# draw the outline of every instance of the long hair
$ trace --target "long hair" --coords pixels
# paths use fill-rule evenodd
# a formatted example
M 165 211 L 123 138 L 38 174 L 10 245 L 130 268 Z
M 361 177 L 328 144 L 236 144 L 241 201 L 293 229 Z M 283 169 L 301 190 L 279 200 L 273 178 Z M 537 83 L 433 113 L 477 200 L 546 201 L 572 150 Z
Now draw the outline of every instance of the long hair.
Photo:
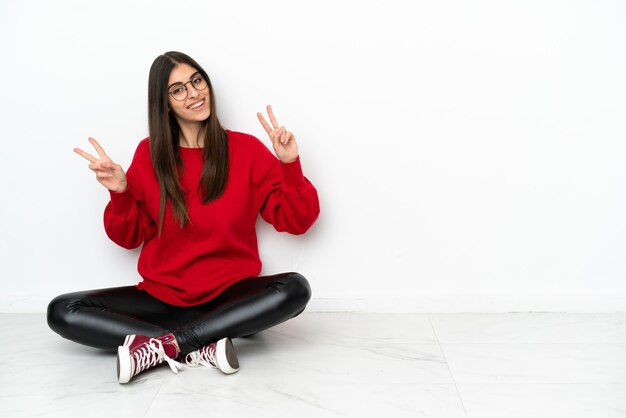
M 148 115 L 151 158 L 160 189 L 160 210 L 157 234 L 161 235 L 167 199 L 170 198 L 173 217 L 182 229 L 190 220 L 183 191 L 179 181 L 179 175 L 184 168 L 179 153 L 179 144 L 180 128 L 173 112 L 168 112 L 168 95 L 167 90 L 169 77 L 172 71 L 178 64 L 185 63 L 197 70 L 208 83 L 211 115 L 204 121 L 198 135 L 204 137 L 203 168 L 198 189 L 203 204 L 209 203 L 222 195 L 226 186 L 228 175 L 228 144 L 227 133 L 222 127 L 217 116 L 215 95 L 208 74 L 190 57 L 180 52 L 171 51 L 157 57 L 150 68 L 148 84 Z

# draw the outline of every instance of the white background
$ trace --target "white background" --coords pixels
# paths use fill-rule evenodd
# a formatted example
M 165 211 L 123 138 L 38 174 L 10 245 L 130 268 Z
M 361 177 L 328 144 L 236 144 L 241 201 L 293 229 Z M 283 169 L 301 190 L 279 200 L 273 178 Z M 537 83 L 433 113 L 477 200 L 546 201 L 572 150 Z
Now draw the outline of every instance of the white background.
M 127 168 L 138 142 L 147 135 L 147 77 L 152 60 L 165 51 L 178 50 L 191 55 L 207 70 L 215 87 L 218 114 L 225 128 L 251 133 L 271 145 L 255 114 L 271 103 L 278 118 L 298 139 L 304 172 L 319 190 L 322 212 L 317 224 L 304 236 L 281 235 L 260 219 L 258 227 L 263 274 L 294 270 L 304 273 L 313 286 L 312 310 L 453 311 L 617 311 L 626 307 L 626 3 L 619 1 L 354 1 L 188 1 L 28 2 L 3 0 L 0 4 L 0 102 L 2 201 L 0 208 L 0 312 L 44 312 L 49 300 L 59 293 L 137 283 L 137 250 L 126 251 L 108 240 L 101 221 L 108 194 L 72 147 L 93 151 L 86 137 L 95 136 L 114 160 Z

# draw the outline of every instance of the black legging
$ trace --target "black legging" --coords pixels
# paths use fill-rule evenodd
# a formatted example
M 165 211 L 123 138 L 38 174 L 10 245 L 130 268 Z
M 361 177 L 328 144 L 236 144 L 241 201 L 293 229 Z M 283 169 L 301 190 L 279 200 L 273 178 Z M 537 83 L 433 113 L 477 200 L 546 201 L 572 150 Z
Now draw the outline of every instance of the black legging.
M 274 326 L 298 315 L 304 310 L 311 296 L 311 290 L 307 280 L 300 274 L 291 272 L 269 276 L 251 277 L 234 283 L 209 302 L 189 307 L 182 307 L 168 304 L 133 286 L 120 287 L 86 291 L 61 295 L 52 300 L 48 307 L 47 318 L 50 328 L 65 338 L 92 347 L 113 350 L 123 344 L 126 334 L 137 334 L 154 337 L 172 332 L 175 336 L 182 353 L 187 354 L 205 345 L 225 337 L 235 338 L 250 335 Z

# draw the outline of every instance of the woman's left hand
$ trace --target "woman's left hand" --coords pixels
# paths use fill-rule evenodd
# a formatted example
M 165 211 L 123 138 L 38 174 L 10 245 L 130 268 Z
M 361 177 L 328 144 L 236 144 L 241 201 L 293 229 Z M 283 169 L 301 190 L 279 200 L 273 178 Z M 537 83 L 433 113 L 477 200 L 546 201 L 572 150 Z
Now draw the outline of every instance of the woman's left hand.
M 284 127 L 279 125 L 274 115 L 270 105 L 268 105 L 267 109 L 272 125 L 272 127 L 267 123 L 262 114 L 258 111 L 257 116 L 271 139 L 276 155 L 282 163 L 290 163 L 296 161 L 298 154 L 298 149 L 295 136 Z

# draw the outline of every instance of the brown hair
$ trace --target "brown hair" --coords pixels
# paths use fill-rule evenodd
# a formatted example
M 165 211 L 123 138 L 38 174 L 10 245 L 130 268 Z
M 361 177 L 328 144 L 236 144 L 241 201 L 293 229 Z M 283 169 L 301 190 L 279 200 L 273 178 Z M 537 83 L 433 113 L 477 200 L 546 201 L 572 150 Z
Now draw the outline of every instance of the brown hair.
M 182 188 L 179 181 L 179 172 L 184 168 L 179 153 L 179 143 L 180 127 L 172 112 L 168 112 L 168 95 L 167 90 L 170 73 L 178 64 L 185 63 L 197 70 L 207 81 L 209 92 L 211 113 L 208 119 L 204 121 L 198 135 L 204 135 L 203 168 L 198 189 L 203 204 L 209 203 L 223 194 L 228 176 L 228 144 L 227 133 L 222 127 L 217 116 L 215 95 L 208 74 L 190 57 L 180 52 L 171 51 L 157 57 L 150 68 L 148 84 L 148 115 L 151 158 L 160 189 L 160 210 L 158 232 L 160 237 L 168 196 L 170 200 L 174 218 L 182 229 L 190 219 L 188 213 Z

